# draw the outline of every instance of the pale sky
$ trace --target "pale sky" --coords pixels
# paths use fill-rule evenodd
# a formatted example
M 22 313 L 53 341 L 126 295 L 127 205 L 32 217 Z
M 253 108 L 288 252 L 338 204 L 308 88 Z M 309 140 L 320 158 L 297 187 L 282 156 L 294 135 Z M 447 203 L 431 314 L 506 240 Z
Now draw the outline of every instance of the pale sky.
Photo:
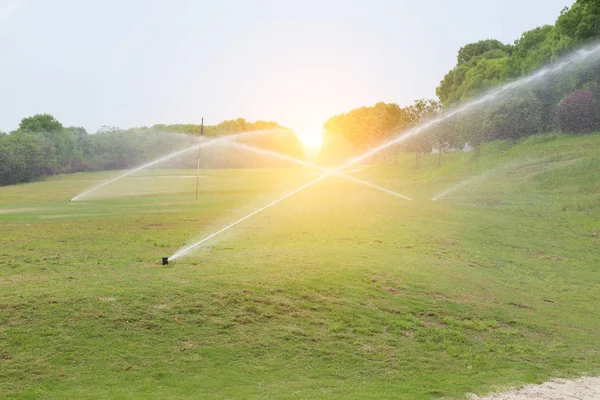
M 272 120 L 294 129 L 304 139 L 319 139 L 322 125 L 330 116 L 382 101 L 406 105 L 419 98 L 434 98 L 436 85 L 455 64 L 457 49 L 468 43 L 492 37 L 511 44 L 523 31 L 554 22 L 563 7 L 571 5 L 573 0 L 301 0 L 209 1 L 175 0 L 0 0 L 0 131 L 15 130 L 21 118 L 38 113 L 51 113 L 66 126 L 82 126 L 92 133 L 103 125 L 125 128 L 163 123 L 199 123 L 202 116 L 207 124 L 215 124 L 225 119 Z

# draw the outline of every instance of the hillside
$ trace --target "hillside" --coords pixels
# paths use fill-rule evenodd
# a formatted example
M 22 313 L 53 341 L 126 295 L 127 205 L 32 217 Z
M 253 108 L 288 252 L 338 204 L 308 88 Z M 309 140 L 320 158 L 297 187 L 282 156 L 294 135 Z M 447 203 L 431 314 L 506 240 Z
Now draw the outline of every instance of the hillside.
M 439 169 L 436 154 L 423 157 L 417 169 L 410 154 L 398 155 L 396 162 L 366 167 L 352 175 L 414 198 L 409 202 L 337 177 L 328 179 L 243 222 L 189 256 L 163 267 L 159 261 L 190 241 L 209 234 L 317 176 L 310 169 L 203 170 L 200 201 L 195 202 L 191 171 L 153 170 L 113 183 L 88 201 L 68 202 L 75 194 L 112 176 L 108 172 L 59 175 L 40 182 L 0 188 L 0 219 L 3 229 L 0 263 L 0 392 L 13 399 L 108 398 L 251 398 L 406 399 L 459 398 L 469 392 L 484 394 L 496 388 L 539 382 L 552 378 L 600 374 L 599 268 L 600 194 L 600 134 L 582 136 L 538 135 L 517 142 L 495 142 L 485 145 L 476 161 L 471 153 L 449 153 Z M 457 189 L 433 202 L 429 200 L 457 185 Z

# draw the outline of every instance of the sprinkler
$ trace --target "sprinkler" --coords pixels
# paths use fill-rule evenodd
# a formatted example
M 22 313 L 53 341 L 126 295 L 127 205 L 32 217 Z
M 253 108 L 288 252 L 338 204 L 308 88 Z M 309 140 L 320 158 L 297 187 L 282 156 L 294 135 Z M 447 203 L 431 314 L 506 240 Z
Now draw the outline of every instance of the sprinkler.
M 167 257 L 162 257 L 162 265 L 168 265 L 169 261 L 169 258 Z

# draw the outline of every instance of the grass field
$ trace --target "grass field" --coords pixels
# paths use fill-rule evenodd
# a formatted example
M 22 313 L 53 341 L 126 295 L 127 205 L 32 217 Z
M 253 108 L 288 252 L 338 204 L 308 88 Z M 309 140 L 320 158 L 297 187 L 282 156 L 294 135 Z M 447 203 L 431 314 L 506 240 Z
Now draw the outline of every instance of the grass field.
M 447 154 L 436 169 L 437 155 L 427 156 L 416 169 L 412 155 L 398 156 L 398 165 L 370 165 L 352 175 L 412 197 L 412 203 L 337 177 L 327 179 L 225 232 L 192 254 L 164 267 L 159 259 L 215 231 L 317 176 L 313 170 L 296 168 L 271 170 L 205 170 L 200 181 L 200 199 L 194 200 L 194 171 L 149 171 L 109 185 L 85 201 L 68 202 L 74 195 L 115 175 L 107 172 L 59 176 L 37 183 L 0 188 L 0 394 L 9 399 L 172 399 L 179 398 L 250 399 L 408 399 L 453 398 L 550 378 L 600 374 L 600 134 L 583 137 L 534 136 L 519 144 L 491 143 L 476 162 L 466 153 Z M 428 200 L 456 183 L 479 176 L 436 202 Z

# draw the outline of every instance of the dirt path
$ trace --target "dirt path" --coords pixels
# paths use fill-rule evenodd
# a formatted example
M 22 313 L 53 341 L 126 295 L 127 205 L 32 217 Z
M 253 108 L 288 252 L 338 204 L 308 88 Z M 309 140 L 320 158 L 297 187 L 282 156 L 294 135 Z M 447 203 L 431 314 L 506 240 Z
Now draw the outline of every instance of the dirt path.
M 550 400 L 600 400 L 600 377 L 588 377 L 569 380 L 559 379 L 539 385 L 530 385 L 513 391 L 502 393 L 492 395 L 488 397 L 478 397 L 476 396 L 470 397 L 474 400 L 522 400 L 539 399 Z

